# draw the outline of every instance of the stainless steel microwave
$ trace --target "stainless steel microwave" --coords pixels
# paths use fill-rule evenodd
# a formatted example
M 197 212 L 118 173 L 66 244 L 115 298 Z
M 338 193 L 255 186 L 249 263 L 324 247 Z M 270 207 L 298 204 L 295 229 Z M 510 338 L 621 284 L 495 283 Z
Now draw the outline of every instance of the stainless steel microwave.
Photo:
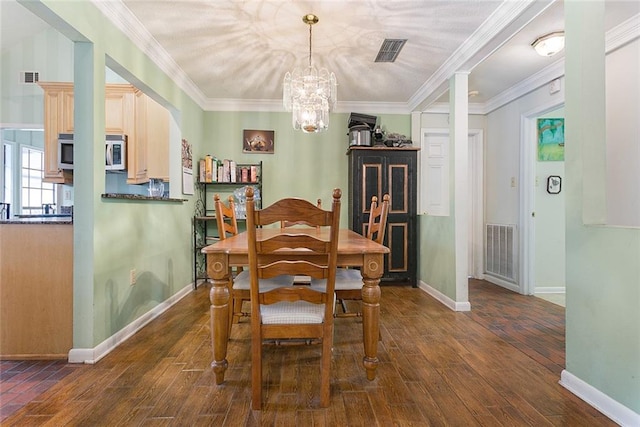
M 127 154 L 126 150 L 127 142 L 127 135 L 106 135 L 105 142 L 105 170 L 115 171 L 118 170 L 126 170 L 126 162 Z M 58 168 L 65 170 L 74 170 L 74 134 L 62 133 L 58 135 Z
M 127 135 L 106 135 L 105 154 L 105 169 L 110 171 L 119 170 L 126 170 L 127 146 Z
M 58 135 L 58 168 L 65 170 L 74 170 L 74 157 L 73 152 L 74 138 L 73 134 L 62 133 Z

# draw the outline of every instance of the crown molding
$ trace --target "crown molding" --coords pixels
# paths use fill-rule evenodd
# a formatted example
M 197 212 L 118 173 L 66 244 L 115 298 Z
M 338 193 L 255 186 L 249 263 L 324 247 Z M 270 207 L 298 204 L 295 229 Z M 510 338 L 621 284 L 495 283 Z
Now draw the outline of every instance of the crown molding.
M 560 59 L 546 67 L 540 71 L 532 75 L 494 97 L 485 102 L 483 106 L 483 114 L 487 114 L 533 91 L 555 79 L 564 76 L 564 59 Z
M 640 14 L 637 14 L 609 31 L 606 35 L 606 49 L 608 53 L 639 37 L 640 37 Z
M 546 67 L 537 73 L 525 79 L 491 99 L 484 103 L 484 114 L 487 114 L 501 107 L 557 78 L 564 76 L 564 57 Z M 607 32 L 605 42 L 605 49 L 607 54 L 635 39 L 640 38 L 640 13 L 617 26 Z
M 374 102 L 376 103 L 359 101 L 341 102 L 339 101 L 335 112 L 351 112 L 355 111 L 366 114 L 410 114 L 411 110 L 408 103 L 404 102 Z
M 450 104 L 447 102 L 436 102 L 431 104 L 428 108 L 421 112 L 423 113 L 428 114 L 450 114 Z M 468 113 L 472 115 L 481 115 L 485 114 L 484 109 L 485 111 L 484 103 L 468 103 Z
M 504 2 L 451 56 L 416 92 L 409 100 L 408 103 L 411 110 L 415 109 L 428 97 L 448 82 L 451 75 L 456 72 L 483 47 L 493 39 L 507 26 L 521 15 L 529 6 L 532 1 L 521 1 L 516 2 Z
M 206 103 L 206 99 L 201 91 L 183 70 L 149 32 L 135 16 L 124 4 L 121 0 L 113 0 L 109 1 L 97 0 L 90 0 L 95 7 L 117 28 L 137 46 L 154 63 L 203 109 Z
M 564 76 L 564 57 L 492 98 L 483 103 L 475 104 L 474 108 L 476 112 L 472 112 L 470 103 L 469 114 L 488 114 L 505 105 L 537 89 L 553 80 Z M 607 54 L 632 41 L 640 37 L 640 13 L 624 22 L 607 32 L 606 36 L 605 49 Z M 434 113 L 448 112 L 448 103 L 435 103 L 423 112 Z

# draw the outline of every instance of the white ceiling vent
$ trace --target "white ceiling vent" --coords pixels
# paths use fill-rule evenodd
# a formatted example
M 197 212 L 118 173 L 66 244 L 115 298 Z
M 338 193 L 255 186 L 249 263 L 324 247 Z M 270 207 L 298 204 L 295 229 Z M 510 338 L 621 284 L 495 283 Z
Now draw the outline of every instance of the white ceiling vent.
M 402 48 L 406 44 L 407 39 L 385 39 L 383 42 L 375 60 L 375 62 L 395 62 L 396 59 Z
M 29 71 L 23 71 L 25 72 L 20 72 L 20 82 L 24 84 L 33 84 L 38 82 L 39 80 L 39 72 Z

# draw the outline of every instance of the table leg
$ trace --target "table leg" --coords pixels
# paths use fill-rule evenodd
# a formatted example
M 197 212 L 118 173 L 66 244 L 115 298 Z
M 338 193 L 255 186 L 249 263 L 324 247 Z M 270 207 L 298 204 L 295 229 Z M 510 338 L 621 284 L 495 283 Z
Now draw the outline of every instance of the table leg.
M 369 255 L 365 255 L 364 264 L 361 270 L 363 277 L 362 299 L 363 319 L 363 335 L 365 355 L 363 359 L 363 363 L 366 370 L 368 380 L 375 380 L 377 365 L 378 367 L 377 347 L 379 336 L 380 297 L 381 295 L 379 284 L 384 270 L 384 263 L 382 254 L 373 254 Z
M 211 366 L 215 374 L 216 380 L 216 384 L 222 384 L 224 381 L 224 377 L 228 364 L 226 359 L 228 338 L 229 338 L 229 292 L 228 285 L 230 278 L 230 271 L 228 265 L 228 256 L 225 254 L 207 254 L 207 271 L 208 275 L 213 281 L 213 285 L 210 291 L 210 327 L 213 359 Z

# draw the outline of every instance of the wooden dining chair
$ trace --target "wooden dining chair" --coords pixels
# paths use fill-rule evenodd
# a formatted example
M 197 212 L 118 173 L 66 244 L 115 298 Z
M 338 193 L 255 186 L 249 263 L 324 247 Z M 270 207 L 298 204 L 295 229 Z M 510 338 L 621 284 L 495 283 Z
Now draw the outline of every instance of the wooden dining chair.
M 249 188 L 246 193 L 248 248 L 251 295 L 252 409 L 259 410 L 262 405 L 262 346 L 264 340 L 297 339 L 322 340 L 322 353 L 320 367 L 320 407 L 328 407 L 330 399 L 330 370 L 333 339 L 333 318 L 335 302 L 334 288 L 339 230 L 341 190 L 333 190 L 332 210 L 326 211 L 305 200 L 293 198 L 281 199 L 265 209 L 255 210 L 253 198 L 253 189 Z M 324 289 L 319 291 L 307 286 L 296 285 L 264 289 L 263 280 L 284 275 L 307 275 L 324 282 Z M 307 221 L 311 227 L 289 227 L 286 232 L 275 232 L 271 229 L 262 227 L 282 221 Z
M 284 228 L 296 226 L 304 226 L 308 227 L 311 225 L 305 220 L 296 221 L 282 220 L 279 227 Z M 308 276 L 297 276 L 293 279 L 295 284 L 302 284 L 309 285 L 311 282 L 311 278 Z M 318 197 L 316 204 L 317 208 L 322 208 L 322 200 Z M 319 230 L 319 225 L 315 227 Z
M 230 271 L 231 280 L 228 286 L 230 297 L 229 322 L 229 333 L 233 323 L 238 323 L 241 317 L 250 317 L 249 313 L 242 311 L 244 302 L 250 300 L 250 274 L 239 265 L 234 273 Z M 230 236 L 236 235 L 239 232 L 233 195 L 228 197 L 228 203 L 226 206 L 220 199 L 219 194 L 214 194 L 214 202 L 219 239 L 223 240 Z M 271 286 L 282 286 L 291 285 L 294 280 L 293 276 L 283 276 L 276 279 L 271 280 Z
M 299 225 L 306 226 L 310 226 L 310 225 L 306 220 L 294 221 L 286 220 L 282 220 L 280 223 L 281 228 L 291 227 L 294 226 Z M 316 205 L 318 208 L 322 208 L 322 200 L 318 197 Z
M 336 279 L 335 288 L 336 298 L 342 309 L 341 313 L 335 312 L 335 317 L 361 317 L 363 312 L 349 312 L 346 302 L 351 300 L 362 301 L 363 278 L 360 269 L 344 268 L 338 268 L 336 274 Z M 383 244 L 386 229 L 390 200 L 390 196 L 384 193 L 382 202 L 379 206 L 377 196 L 373 196 L 371 202 L 369 220 L 365 230 L 363 230 L 366 237 L 380 244 Z M 312 288 L 322 288 L 323 284 L 312 279 L 311 284 Z

